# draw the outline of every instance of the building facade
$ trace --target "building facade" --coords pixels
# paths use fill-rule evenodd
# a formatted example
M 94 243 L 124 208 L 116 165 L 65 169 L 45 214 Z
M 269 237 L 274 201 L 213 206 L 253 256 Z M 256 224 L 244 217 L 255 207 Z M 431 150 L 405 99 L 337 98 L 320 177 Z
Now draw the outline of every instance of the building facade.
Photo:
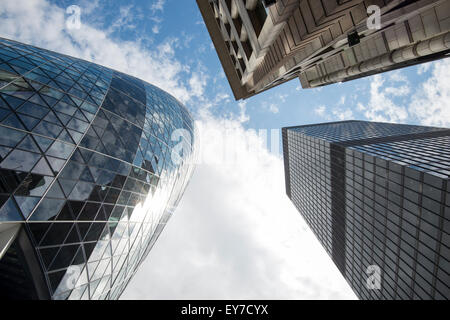
M 196 0 L 236 100 L 249 97 L 292 79 L 299 78 L 303 88 L 311 88 L 351 80 L 448 56 L 450 47 L 450 0 L 250 0 Z
M 450 299 L 450 129 L 418 126 L 359 121 L 338 122 L 283 128 L 283 149 L 287 195 L 302 215 L 357 296 L 362 299 Z
M 16 299 L 117 299 L 157 239 L 181 197 L 192 173 L 195 154 L 195 131 L 193 119 L 184 106 L 173 97 L 156 87 L 141 80 L 101 66 L 68 56 L 12 41 L 0 38 L 0 297 Z

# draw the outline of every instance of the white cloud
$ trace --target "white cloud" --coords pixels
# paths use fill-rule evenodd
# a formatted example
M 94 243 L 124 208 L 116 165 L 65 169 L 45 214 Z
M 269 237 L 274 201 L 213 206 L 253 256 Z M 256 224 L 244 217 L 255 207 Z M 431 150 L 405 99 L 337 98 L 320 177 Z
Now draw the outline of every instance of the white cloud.
M 428 63 L 423 63 L 418 66 L 417 69 L 417 74 L 421 75 L 422 74 L 423 74 L 429 71 L 432 65 L 432 62 L 426 62 Z
M 279 113 L 279 108 L 277 104 L 271 103 L 269 106 L 269 110 L 270 112 L 275 114 Z
M 219 92 L 214 99 L 214 102 L 215 104 L 223 102 L 229 102 L 230 100 L 230 95 L 226 93 L 223 92 Z
M 222 92 L 221 92 L 216 95 L 216 99 L 214 100 L 219 101 L 226 100 L 230 98 L 230 95 L 226 93 Z
M 191 89 L 191 91 L 194 96 L 201 97 L 204 95 L 204 91 L 207 84 L 207 82 L 208 76 L 202 72 L 194 72 L 189 80 L 189 84 Z
M 164 10 L 165 0 L 156 0 L 151 4 L 150 8 L 152 12 L 158 11 L 162 11 Z
M 246 113 L 246 101 L 240 101 L 239 103 L 238 101 L 239 113 L 239 122 L 242 123 L 248 122 L 250 119 L 250 118 Z
M 378 74 L 373 77 L 370 86 L 370 96 L 367 105 L 359 104 L 357 109 L 364 110 L 366 118 L 372 121 L 397 122 L 404 122 L 408 118 L 408 114 L 406 108 L 398 105 L 387 95 L 394 90 L 387 90 L 383 89 L 384 80 L 383 75 Z
M 206 114 L 201 120 L 202 133 L 201 146 L 209 156 L 207 162 L 197 166 L 193 177 L 179 207 L 146 260 L 130 283 L 122 298 L 127 299 L 261 299 L 328 299 L 355 298 L 353 293 L 311 231 L 285 194 L 283 164 L 282 159 L 270 153 L 263 147 L 264 141 L 252 130 L 244 130 L 239 119 L 218 119 Z M 221 164 L 223 140 L 210 135 L 211 132 L 219 132 L 230 141 L 236 154 L 235 162 L 227 165 Z
M 77 5 L 81 7 L 81 13 L 82 15 L 86 14 L 90 14 L 97 10 L 99 7 L 100 9 L 100 0 L 82 0 L 78 1 Z
M 194 38 L 194 36 L 190 34 L 188 34 L 184 31 L 181 32 L 181 36 L 183 43 L 183 44 L 185 48 L 189 48 L 191 43 Z
M 314 114 L 315 114 L 327 120 L 337 121 L 350 120 L 354 119 L 354 115 L 352 109 L 348 108 L 342 108 L 342 105 L 346 104 L 345 103 L 345 96 L 341 96 L 341 98 L 334 108 L 328 111 L 325 105 L 321 105 L 317 106 L 314 110 Z
M 437 126 L 450 127 L 450 63 L 449 59 L 445 59 L 432 64 L 431 76 L 426 81 L 420 85 L 418 89 L 412 97 L 409 106 L 410 114 L 421 123 L 425 125 L 433 125 Z
M 347 109 L 335 109 L 332 111 L 333 117 L 341 121 L 346 120 L 352 120 L 354 117 L 353 112 L 352 110 L 347 108 Z
M 158 10 L 152 10 L 152 15 L 151 15 L 147 18 L 155 23 L 154 24 L 152 28 L 152 32 L 156 34 L 157 34 L 160 32 L 162 23 L 163 22 L 163 18 L 157 15 L 159 13 Z M 160 11 L 162 11 L 161 9 Z
M 152 32 L 156 34 L 158 34 L 160 30 L 160 26 L 158 25 L 154 25 L 152 28 Z
M 424 73 L 427 69 L 431 74 L 424 82 L 413 85 L 409 84 L 405 75 L 397 71 L 393 75 L 375 75 L 372 79 L 370 86 L 370 94 L 368 104 L 357 103 L 358 110 L 363 111 L 367 119 L 375 121 L 383 121 L 405 123 L 416 122 L 425 125 L 450 127 L 450 62 L 447 58 L 439 61 L 428 63 L 425 67 L 417 66 L 417 73 Z M 393 81 L 394 77 L 395 82 L 406 83 L 399 85 L 385 86 L 386 79 Z
M 287 96 L 288 98 L 288 94 L 280 94 L 279 97 L 280 102 L 285 103 L 286 101 Z
M 387 74 L 390 80 L 394 82 L 408 82 L 408 81 L 405 75 L 399 70 L 394 70 L 396 71 L 392 71 Z
M 136 25 L 133 23 L 136 18 L 136 14 L 132 12 L 133 6 L 134 5 L 130 5 L 126 6 L 121 6 L 119 9 L 119 15 L 113 22 L 108 29 L 107 33 L 111 33 L 117 30 L 126 29 L 135 29 Z
M 389 94 L 395 96 L 405 96 L 409 94 L 410 93 L 410 89 L 409 86 L 405 85 L 401 85 L 403 86 L 395 87 L 389 87 L 385 88 L 384 92 L 387 94 Z
M 261 106 L 261 110 L 262 110 L 275 114 L 279 113 L 279 107 L 278 103 L 272 102 L 270 102 L 274 100 L 278 101 L 280 100 L 280 96 L 274 96 L 270 98 L 269 101 L 267 100 L 262 101 Z

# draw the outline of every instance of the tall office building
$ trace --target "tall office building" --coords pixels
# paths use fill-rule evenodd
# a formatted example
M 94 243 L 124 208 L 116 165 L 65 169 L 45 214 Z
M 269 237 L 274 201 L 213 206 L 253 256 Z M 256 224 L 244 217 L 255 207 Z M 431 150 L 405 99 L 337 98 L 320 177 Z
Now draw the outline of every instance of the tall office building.
M 361 121 L 338 122 L 282 128 L 286 189 L 288 196 L 302 215 L 357 296 L 362 299 L 450 299 L 450 129 Z
M 177 204 L 192 173 L 195 154 L 194 122 L 185 107 L 173 97 L 154 86 L 128 75 L 85 61 L 31 46 L 0 38 L 0 297 L 16 299 L 117 299 L 157 239 Z
M 448 56 L 450 47 L 450 0 L 196 0 L 236 100 L 246 98 L 298 77 L 303 88 L 312 88 L 334 83 L 347 81 Z

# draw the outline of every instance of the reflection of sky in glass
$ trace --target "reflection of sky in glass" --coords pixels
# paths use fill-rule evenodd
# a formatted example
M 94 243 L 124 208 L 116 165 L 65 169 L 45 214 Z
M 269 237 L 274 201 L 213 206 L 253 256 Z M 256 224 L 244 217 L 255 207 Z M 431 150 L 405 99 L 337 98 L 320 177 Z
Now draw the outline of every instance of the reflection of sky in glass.
M 6 215 L 9 220 L 26 218 L 29 223 L 30 235 L 34 240 L 53 299 L 78 299 L 117 298 L 121 293 L 138 266 L 146 256 L 173 212 L 192 173 L 196 150 L 194 146 L 194 121 L 184 106 L 171 96 L 157 88 L 134 78 L 90 63 L 0 38 L 0 55 L 5 52 L 37 64 L 40 68 L 18 76 L 4 70 L 0 71 L 0 82 L 15 80 L 0 89 L 0 107 L 4 114 L 0 121 L 0 168 L 19 181 L 14 196 L 3 208 L 16 209 L 16 214 Z M 176 161 L 172 161 L 172 148 L 182 146 Z M 183 128 L 182 134 L 172 139 L 173 132 Z M 26 52 L 36 52 L 37 61 Z
M 156 226 L 161 223 L 165 224 L 176 206 L 187 183 L 187 179 L 192 173 L 195 153 L 191 144 L 194 130 L 192 118 L 184 119 L 180 117 L 178 102 L 163 93 L 165 99 L 169 101 L 168 105 L 164 108 L 161 104 L 157 104 L 159 111 L 147 106 L 144 126 L 141 134 L 139 146 L 133 164 L 140 166 L 145 161 L 149 161 L 158 177 L 158 183 L 156 187 L 152 186 L 146 197 L 140 200 L 134 207 L 123 206 L 120 218 L 110 218 L 110 224 L 115 226 L 110 243 L 106 241 L 98 241 L 87 263 L 90 282 L 95 282 L 101 279 L 94 291 L 91 287 L 90 296 L 95 298 L 102 293 L 107 285 L 109 271 L 112 267 L 113 280 L 123 265 L 128 264 L 127 270 L 133 270 L 135 265 L 141 261 L 141 257 L 151 243 L 155 241 L 162 229 Z M 80 181 L 69 196 L 81 200 L 88 196 L 92 188 L 90 184 Z M 183 152 L 181 156 L 181 162 L 176 165 L 172 162 L 171 146 L 183 142 Z M 61 293 L 83 284 L 65 281 L 61 284 L 65 289 L 58 289 Z M 172 141 L 171 136 L 173 131 L 180 128 L 179 126 L 186 128 L 178 141 Z M 126 283 L 132 275 L 131 272 L 121 279 L 119 283 Z M 76 298 L 80 294 L 79 290 L 73 290 L 70 297 Z M 146 181 L 151 183 L 151 177 L 147 174 Z M 99 266 L 94 269 L 89 268 L 90 264 Z M 104 182 L 112 181 L 114 177 L 112 176 Z M 136 175 L 140 171 L 133 167 Z M 186 120 L 190 121 L 188 125 L 184 124 Z M 159 89 L 152 89 L 154 94 Z M 172 188 L 172 192 L 167 191 Z

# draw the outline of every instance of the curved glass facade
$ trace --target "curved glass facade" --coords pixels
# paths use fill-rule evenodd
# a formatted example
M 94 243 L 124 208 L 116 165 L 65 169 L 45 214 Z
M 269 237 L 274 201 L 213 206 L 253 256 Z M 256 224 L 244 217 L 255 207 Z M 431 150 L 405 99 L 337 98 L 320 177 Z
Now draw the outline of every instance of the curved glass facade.
M 138 267 L 153 245 L 176 206 L 192 173 L 195 154 L 195 131 L 193 119 L 183 105 L 167 93 L 150 84 L 122 73 L 91 63 L 64 55 L 0 38 L 0 228 L 19 222 L 20 230 L 13 243 L 0 261 L 0 289 L 11 288 L 16 280 L 6 265 L 17 255 L 24 264 L 34 260 L 40 268 L 25 265 L 24 279 L 31 279 L 30 287 L 42 292 L 32 297 L 43 298 L 42 291 L 48 290 L 48 299 L 117 299 Z M 23 248 L 27 240 L 32 251 Z
M 450 278 L 448 274 L 450 261 L 450 128 L 443 128 L 350 120 L 346 121 L 283 128 L 283 146 L 287 195 L 302 215 L 359 299 L 450 300 Z

